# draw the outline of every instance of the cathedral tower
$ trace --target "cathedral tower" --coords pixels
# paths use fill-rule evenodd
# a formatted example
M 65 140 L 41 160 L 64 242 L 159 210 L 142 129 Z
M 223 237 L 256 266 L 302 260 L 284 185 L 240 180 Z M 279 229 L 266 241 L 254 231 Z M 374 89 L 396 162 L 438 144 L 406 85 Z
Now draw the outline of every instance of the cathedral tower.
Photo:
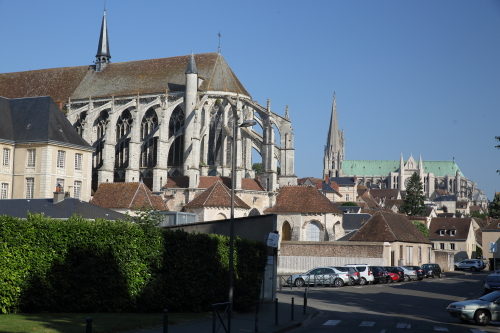
M 342 169 L 342 165 L 344 157 L 344 133 L 338 130 L 338 124 L 336 104 L 336 97 L 334 93 L 330 124 L 324 155 L 324 169 L 323 174 L 332 177 L 338 177 L 343 176 Z
M 96 63 L 96 71 L 99 72 L 103 70 L 110 61 L 111 55 L 110 56 L 108 33 L 107 29 L 106 10 L 104 10 L 100 34 L 98 49 L 97 51 L 95 65 Z

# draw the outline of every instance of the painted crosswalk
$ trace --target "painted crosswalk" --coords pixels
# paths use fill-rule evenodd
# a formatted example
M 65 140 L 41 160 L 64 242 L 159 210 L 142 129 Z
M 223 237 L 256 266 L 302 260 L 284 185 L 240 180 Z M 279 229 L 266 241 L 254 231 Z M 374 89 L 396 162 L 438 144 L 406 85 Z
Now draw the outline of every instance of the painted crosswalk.
M 412 330 L 412 324 L 408 323 L 401 323 L 397 322 L 399 323 L 394 323 L 390 326 L 394 327 L 394 326 L 398 329 L 403 329 Z M 362 327 L 375 327 L 378 322 L 370 321 L 362 321 L 360 324 L 359 322 L 355 325 Z M 342 322 L 342 320 L 332 319 L 333 320 L 328 320 L 322 325 L 327 326 L 336 326 Z M 449 328 L 441 326 L 431 326 L 433 331 L 440 332 L 450 332 Z M 487 333 L 480 329 L 470 329 L 471 333 Z M 379 333 L 385 333 L 386 329 L 384 329 Z M 418 329 L 415 326 L 414 330 Z M 386 324 L 388 323 L 383 323 Z

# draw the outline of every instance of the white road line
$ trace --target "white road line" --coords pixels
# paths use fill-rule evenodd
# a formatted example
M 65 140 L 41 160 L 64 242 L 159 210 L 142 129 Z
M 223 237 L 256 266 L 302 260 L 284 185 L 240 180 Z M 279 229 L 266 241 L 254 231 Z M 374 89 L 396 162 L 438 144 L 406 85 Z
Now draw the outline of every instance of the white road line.
M 402 328 L 411 329 L 411 324 L 402 323 L 398 323 L 397 326 L 397 328 Z
M 328 320 L 328 321 L 323 324 L 323 325 L 327 325 L 334 326 L 341 322 L 341 320 Z
M 434 326 L 434 331 L 444 331 L 446 332 L 450 331 L 447 329 L 449 328 L 441 327 Z
M 479 329 L 471 329 L 471 332 L 474 333 L 485 333 L 487 332 Z
M 375 322 L 368 321 L 364 321 L 358 326 L 372 327 L 374 326 Z

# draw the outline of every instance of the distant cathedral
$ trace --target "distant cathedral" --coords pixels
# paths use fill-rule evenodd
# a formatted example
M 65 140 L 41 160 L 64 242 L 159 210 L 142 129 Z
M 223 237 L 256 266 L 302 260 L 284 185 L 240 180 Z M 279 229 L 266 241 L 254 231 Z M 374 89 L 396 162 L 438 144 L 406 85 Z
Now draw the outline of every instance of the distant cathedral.
M 421 178 L 424 188 L 424 193 L 427 198 L 432 198 L 437 190 L 443 190 L 443 193 L 454 195 L 459 199 L 475 200 L 482 191 L 477 189 L 476 183 L 466 178 L 460 170 L 455 161 L 423 161 L 420 156 L 417 162 L 410 154 L 409 160 L 404 161 L 402 153 L 399 160 L 344 160 L 345 150 L 344 132 L 338 130 L 338 125 L 336 101 L 336 96 L 334 95 L 329 129 L 324 153 L 323 174 L 329 177 L 356 177 L 358 185 L 363 185 L 369 188 L 381 188 L 405 190 L 411 176 L 416 172 Z
M 91 65 L 0 74 L 0 95 L 9 98 L 22 98 L 36 96 L 50 96 L 66 114 L 67 118 L 82 137 L 94 148 L 93 163 L 88 166 L 92 171 L 92 183 L 85 189 L 95 191 L 100 183 L 142 181 L 154 191 L 160 191 L 169 177 L 184 176 L 189 178 L 188 188 L 198 188 L 200 176 L 231 176 L 232 141 L 235 136 L 237 145 L 235 189 L 241 189 L 242 178 L 256 178 L 252 165 L 252 148 L 262 156 L 261 184 L 266 191 L 275 191 L 283 185 L 296 185 L 294 170 L 294 137 L 287 109 L 284 117 L 272 112 L 269 100 L 266 107 L 255 102 L 228 65 L 220 52 L 116 63 L 111 63 L 106 13 L 104 12 L 95 63 Z M 262 129 L 261 133 L 250 127 L 240 128 L 240 124 L 247 120 L 255 120 Z M 280 142 L 276 142 L 275 126 L 280 133 Z M 280 166 L 281 176 L 277 176 L 277 162 Z

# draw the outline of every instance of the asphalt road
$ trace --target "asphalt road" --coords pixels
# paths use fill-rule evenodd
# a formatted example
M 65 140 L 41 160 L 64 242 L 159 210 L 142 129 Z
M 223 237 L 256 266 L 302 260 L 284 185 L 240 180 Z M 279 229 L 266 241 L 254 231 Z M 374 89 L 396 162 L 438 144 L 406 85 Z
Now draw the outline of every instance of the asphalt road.
M 292 331 L 293 333 L 360 332 L 366 333 L 421 332 L 454 332 L 461 333 L 500 332 L 500 323 L 491 323 L 487 326 L 479 326 L 472 322 L 468 324 L 463 324 L 457 319 L 450 316 L 445 309 L 450 303 L 480 297 L 483 290 L 483 281 L 489 272 L 435 278 L 429 278 L 416 282 L 403 282 L 379 285 L 355 286 L 347 286 L 339 288 L 321 287 L 308 289 L 308 305 L 320 310 L 319 314 L 303 326 Z M 303 311 L 303 302 L 304 288 L 291 290 L 284 288 L 277 296 L 280 302 L 290 303 L 293 296 L 295 300 L 295 311 Z M 290 314 L 280 314 L 286 317 Z

